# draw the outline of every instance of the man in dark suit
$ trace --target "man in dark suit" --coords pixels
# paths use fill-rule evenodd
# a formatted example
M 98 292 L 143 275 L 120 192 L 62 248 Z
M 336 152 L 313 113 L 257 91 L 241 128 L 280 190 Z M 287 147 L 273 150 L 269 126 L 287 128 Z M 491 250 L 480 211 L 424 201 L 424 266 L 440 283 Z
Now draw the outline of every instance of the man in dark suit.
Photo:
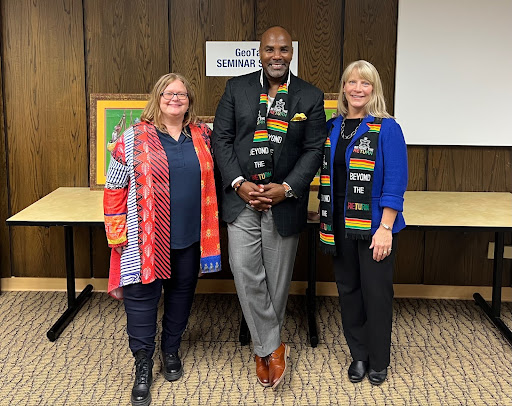
M 270 27 L 262 36 L 259 51 L 263 70 L 257 72 L 230 79 L 218 106 L 214 122 L 213 143 L 214 156 L 222 177 L 222 218 L 228 225 L 229 259 L 243 313 L 250 331 L 254 348 L 258 381 L 264 386 L 277 387 L 282 380 L 286 369 L 289 347 L 281 341 L 280 336 L 300 231 L 306 226 L 310 183 L 321 164 L 323 147 L 326 137 L 323 92 L 290 73 L 289 66 L 293 53 L 291 36 L 283 27 Z

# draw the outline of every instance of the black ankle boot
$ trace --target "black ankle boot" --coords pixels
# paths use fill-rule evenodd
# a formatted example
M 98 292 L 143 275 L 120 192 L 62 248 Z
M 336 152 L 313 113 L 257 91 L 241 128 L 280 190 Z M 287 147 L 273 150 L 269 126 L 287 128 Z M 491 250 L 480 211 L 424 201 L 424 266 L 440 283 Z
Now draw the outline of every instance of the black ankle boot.
M 182 364 L 177 352 L 173 353 L 163 353 L 163 374 L 166 380 L 170 381 L 174 381 L 178 379 L 182 376 L 183 372 Z
M 135 353 L 135 382 L 133 388 L 132 387 L 131 402 L 132 406 L 149 406 L 151 402 L 150 388 L 152 383 L 152 376 L 153 360 L 148 357 L 145 350 L 140 350 Z

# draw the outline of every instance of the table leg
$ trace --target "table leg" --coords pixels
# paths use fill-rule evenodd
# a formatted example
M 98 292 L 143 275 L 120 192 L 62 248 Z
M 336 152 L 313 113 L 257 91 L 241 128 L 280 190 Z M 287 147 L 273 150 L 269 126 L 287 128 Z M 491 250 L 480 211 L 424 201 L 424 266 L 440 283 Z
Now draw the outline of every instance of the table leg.
M 312 348 L 317 347 L 318 343 L 318 337 L 316 319 L 316 283 L 317 257 L 316 259 L 317 251 L 317 231 L 315 226 L 311 225 L 308 228 L 308 286 L 306 290 L 306 302 L 308 322 L 310 341 Z
M 74 263 L 73 240 L 73 228 L 70 226 L 64 226 L 65 236 L 65 253 L 66 261 L 67 283 L 68 308 L 46 334 L 50 341 L 55 341 L 85 303 L 90 296 L 91 298 L 93 286 L 88 284 L 80 294 L 75 299 L 75 278 Z
M 239 339 L 240 342 L 242 346 L 248 345 L 250 341 L 250 331 L 249 331 L 247 323 L 242 312 L 242 317 L 240 326 Z
M 512 346 L 512 333 L 510 330 L 500 318 L 502 281 L 503 260 L 504 248 L 504 232 L 495 232 L 495 244 L 493 270 L 492 302 L 492 307 L 487 303 L 479 293 L 474 293 L 473 297 L 477 305 L 481 307 L 494 325 L 498 328 L 509 342 Z

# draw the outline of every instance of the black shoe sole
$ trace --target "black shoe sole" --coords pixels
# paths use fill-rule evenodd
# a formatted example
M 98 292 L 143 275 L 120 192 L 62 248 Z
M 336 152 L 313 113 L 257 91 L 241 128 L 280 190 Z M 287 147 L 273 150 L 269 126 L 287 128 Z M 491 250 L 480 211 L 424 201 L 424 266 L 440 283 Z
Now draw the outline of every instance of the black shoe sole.
M 131 399 L 131 405 L 134 406 L 149 406 L 151 403 L 152 399 L 150 393 L 147 398 L 140 400 L 136 400 L 132 398 Z
M 169 372 L 165 371 L 165 367 L 163 370 L 163 374 L 165 379 L 170 382 L 178 380 L 183 374 L 183 366 L 181 369 L 175 372 Z
M 385 382 L 386 379 L 385 379 L 381 381 L 377 381 L 369 379 L 370 383 L 375 386 L 378 386 Z
M 349 378 L 350 382 L 354 383 L 358 383 L 362 381 L 364 378 L 364 374 L 362 377 L 358 378 L 354 378 L 349 376 Z

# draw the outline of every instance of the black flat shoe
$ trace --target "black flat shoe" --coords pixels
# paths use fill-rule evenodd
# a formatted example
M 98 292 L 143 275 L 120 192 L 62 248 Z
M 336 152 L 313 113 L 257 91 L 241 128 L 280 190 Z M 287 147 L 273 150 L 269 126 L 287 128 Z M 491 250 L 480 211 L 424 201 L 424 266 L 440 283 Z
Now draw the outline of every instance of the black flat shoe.
M 361 382 L 366 374 L 368 367 L 368 362 L 366 361 L 353 361 L 350 365 L 348 369 L 348 374 L 349 380 L 353 383 Z
M 387 368 L 384 369 L 380 371 L 376 371 L 370 368 L 369 372 L 368 373 L 368 377 L 371 384 L 376 385 L 380 385 L 386 380 L 387 376 Z
M 177 352 L 175 353 L 163 353 L 163 374 L 166 380 L 171 381 L 176 381 L 181 377 L 183 373 L 183 369 L 182 364 Z

